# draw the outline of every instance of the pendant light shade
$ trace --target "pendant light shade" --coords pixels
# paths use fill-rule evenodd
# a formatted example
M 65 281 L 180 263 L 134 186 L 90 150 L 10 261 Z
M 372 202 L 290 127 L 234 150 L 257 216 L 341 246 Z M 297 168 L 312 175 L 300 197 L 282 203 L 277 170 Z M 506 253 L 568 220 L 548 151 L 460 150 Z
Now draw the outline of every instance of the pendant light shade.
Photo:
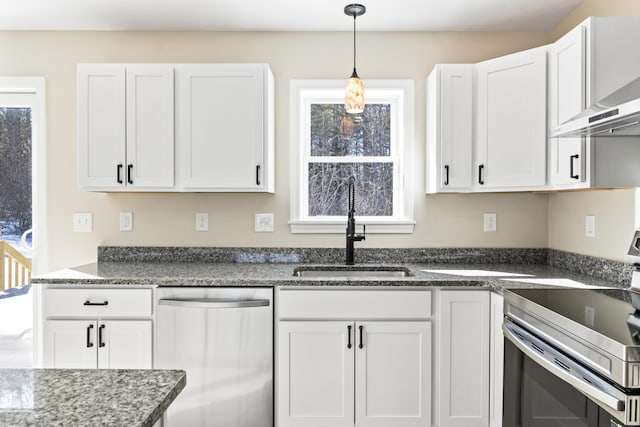
M 356 17 L 363 15 L 366 11 L 365 6 L 360 4 L 350 4 L 344 7 L 344 13 L 349 16 L 353 16 L 354 21 L 353 34 L 353 48 L 354 52 L 353 57 L 353 71 L 351 76 L 347 82 L 345 89 L 345 109 L 347 113 L 354 114 L 358 114 L 364 112 L 364 86 L 357 73 L 356 68 Z

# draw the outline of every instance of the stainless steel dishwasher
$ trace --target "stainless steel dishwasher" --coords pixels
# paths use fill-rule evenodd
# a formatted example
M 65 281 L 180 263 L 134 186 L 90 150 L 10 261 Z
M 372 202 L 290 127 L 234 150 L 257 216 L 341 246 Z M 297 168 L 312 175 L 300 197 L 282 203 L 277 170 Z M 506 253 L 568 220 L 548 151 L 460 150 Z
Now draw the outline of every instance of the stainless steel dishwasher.
M 159 287 L 157 291 L 157 302 L 155 368 L 168 369 L 184 369 L 187 373 L 187 385 L 167 411 L 167 426 L 172 427 L 206 426 L 211 427 L 272 427 L 273 421 L 273 290 L 269 288 L 209 288 Z

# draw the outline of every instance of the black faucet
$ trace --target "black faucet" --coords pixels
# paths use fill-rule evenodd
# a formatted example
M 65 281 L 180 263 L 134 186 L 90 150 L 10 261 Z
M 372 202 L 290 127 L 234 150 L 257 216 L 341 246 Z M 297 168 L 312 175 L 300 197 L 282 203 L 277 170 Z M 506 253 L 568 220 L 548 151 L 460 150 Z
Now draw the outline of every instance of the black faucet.
M 345 265 L 354 265 L 354 242 L 365 240 L 365 227 L 363 224 L 363 234 L 355 234 L 355 177 L 350 177 L 348 185 L 348 215 L 346 233 L 346 258 Z

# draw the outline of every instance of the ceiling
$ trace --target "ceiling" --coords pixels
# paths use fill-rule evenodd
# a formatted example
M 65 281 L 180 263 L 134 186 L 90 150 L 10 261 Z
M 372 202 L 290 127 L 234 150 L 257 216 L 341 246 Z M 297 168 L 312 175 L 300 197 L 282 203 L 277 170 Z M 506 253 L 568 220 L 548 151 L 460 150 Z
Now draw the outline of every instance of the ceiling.
M 209 30 L 232 31 L 343 31 L 352 29 L 352 18 L 342 13 L 347 0 L 99 0 L 16 0 L 4 3 L 0 17 L 0 30 L 153 30 L 176 31 Z M 545 30 L 553 27 L 585 0 L 361 0 L 368 12 L 357 20 L 358 31 L 425 31 L 448 30 L 452 31 L 491 30 Z

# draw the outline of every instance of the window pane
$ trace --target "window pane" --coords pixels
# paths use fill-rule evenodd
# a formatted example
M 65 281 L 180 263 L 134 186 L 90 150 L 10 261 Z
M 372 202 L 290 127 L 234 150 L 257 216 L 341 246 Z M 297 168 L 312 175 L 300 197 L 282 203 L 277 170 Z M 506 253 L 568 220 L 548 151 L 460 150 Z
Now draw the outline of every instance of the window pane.
M 355 177 L 356 184 L 355 193 L 355 211 L 357 216 L 393 216 L 393 163 L 309 163 L 309 216 L 346 216 L 348 209 L 348 183 L 351 176 Z
M 359 115 L 347 114 L 344 109 L 344 104 L 311 104 L 310 143 L 312 156 L 390 156 L 391 143 L 390 138 L 391 104 L 367 104 L 363 113 Z

